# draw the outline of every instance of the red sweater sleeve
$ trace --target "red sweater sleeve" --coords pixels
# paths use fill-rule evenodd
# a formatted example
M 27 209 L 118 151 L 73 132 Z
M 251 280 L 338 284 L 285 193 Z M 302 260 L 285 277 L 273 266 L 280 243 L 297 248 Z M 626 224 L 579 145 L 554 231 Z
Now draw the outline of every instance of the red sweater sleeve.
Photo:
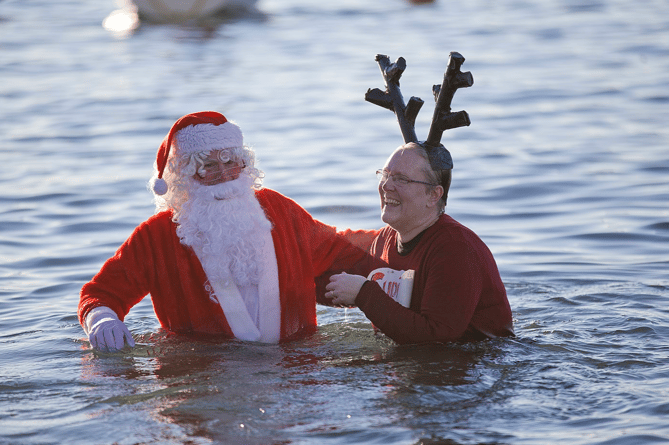
M 413 291 L 411 308 L 406 308 L 395 301 L 385 293 L 377 283 L 367 282 L 356 299 L 356 305 L 363 311 L 373 324 L 388 336 L 400 344 L 453 341 L 462 337 L 468 327 L 478 303 L 481 289 L 480 274 L 473 261 L 452 261 L 456 256 L 463 259 L 471 255 L 466 246 L 460 245 L 439 257 L 425 258 L 421 262 L 422 267 L 417 271 Z

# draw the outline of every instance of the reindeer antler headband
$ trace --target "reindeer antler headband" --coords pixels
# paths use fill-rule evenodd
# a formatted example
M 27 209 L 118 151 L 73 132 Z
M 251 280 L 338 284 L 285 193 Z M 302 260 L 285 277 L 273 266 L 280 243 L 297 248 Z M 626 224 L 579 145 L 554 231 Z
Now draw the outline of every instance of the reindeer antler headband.
M 414 142 L 418 143 L 426 149 L 432 167 L 441 170 L 454 168 L 450 152 L 440 143 L 442 135 L 445 130 L 465 126 L 469 126 L 471 122 L 466 111 L 451 112 L 451 102 L 457 89 L 473 86 L 473 77 L 470 72 L 461 73 L 460 68 L 466 59 L 458 52 L 451 52 L 442 85 L 433 85 L 433 92 L 436 103 L 431 125 L 427 139 L 423 142 L 418 141 L 415 130 L 415 119 L 424 102 L 419 97 L 411 97 L 405 106 L 398 82 L 406 67 L 406 60 L 400 56 L 395 63 L 390 63 L 388 56 L 380 54 L 376 56 L 376 60 L 379 65 L 386 85 L 386 92 L 377 88 L 368 90 L 364 98 L 370 102 L 395 112 L 405 143 Z

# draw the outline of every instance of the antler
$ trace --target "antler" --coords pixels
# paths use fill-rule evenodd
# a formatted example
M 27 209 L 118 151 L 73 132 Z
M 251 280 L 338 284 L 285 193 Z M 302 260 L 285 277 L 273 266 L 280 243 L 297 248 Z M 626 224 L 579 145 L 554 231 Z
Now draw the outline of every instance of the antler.
M 415 131 L 415 120 L 418 113 L 424 102 L 419 98 L 415 97 L 411 97 L 406 107 L 399 86 L 399 81 L 402 74 L 406 68 L 406 60 L 400 56 L 395 63 L 390 63 L 388 56 L 379 54 L 376 57 L 386 85 L 386 92 L 377 89 L 368 89 L 364 99 L 370 102 L 393 111 L 396 115 L 405 143 L 414 142 L 418 141 Z
M 453 166 L 451 157 L 448 151 L 440 142 L 444 130 L 470 125 L 470 121 L 467 111 L 451 112 L 451 103 L 454 95 L 458 88 L 469 87 L 473 85 L 473 77 L 470 72 L 462 73 L 459 69 L 466 59 L 457 52 L 450 52 L 449 61 L 442 85 L 434 85 L 433 92 L 436 103 L 431 125 L 427 140 L 421 143 L 427 150 L 431 165 L 440 169 L 449 169 Z M 386 86 L 386 92 L 379 89 L 369 89 L 365 95 L 365 100 L 393 111 L 397 118 L 405 143 L 418 142 L 415 130 L 415 119 L 424 102 L 419 97 L 411 97 L 406 107 L 401 93 L 399 83 L 400 78 L 406 68 L 406 60 L 400 56 L 395 63 L 390 63 L 388 56 L 377 54 L 376 60 L 381 70 Z
M 433 86 L 433 92 L 436 104 L 429 133 L 425 144 L 432 146 L 439 146 L 442 134 L 446 130 L 463 126 L 469 126 L 471 122 L 466 111 L 451 112 L 451 103 L 454 95 L 458 88 L 465 88 L 473 85 L 473 77 L 471 72 L 461 73 L 460 68 L 465 59 L 462 55 L 456 52 L 451 52 L 449 56 L 449 63 L 441 86 L 437 85 Z

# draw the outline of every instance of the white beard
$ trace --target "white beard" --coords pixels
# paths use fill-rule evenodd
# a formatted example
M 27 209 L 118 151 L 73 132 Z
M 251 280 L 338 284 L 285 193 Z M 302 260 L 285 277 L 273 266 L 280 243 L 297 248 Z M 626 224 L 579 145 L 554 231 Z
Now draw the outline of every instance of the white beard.
M 259 231 L 271 231 L 271 225 L 254 194 L 252 179 L 247 175 L 242 174 L 238 179 L 212 186 L 204 186 L 194 181 L 188 199 L 178 213 L 177 234 L 183 244 L 193 247 L 199 258 L 211 282 L 233 280 L 239 286 L 258 285 L 261 273 L 263 237 L 257 236 Z

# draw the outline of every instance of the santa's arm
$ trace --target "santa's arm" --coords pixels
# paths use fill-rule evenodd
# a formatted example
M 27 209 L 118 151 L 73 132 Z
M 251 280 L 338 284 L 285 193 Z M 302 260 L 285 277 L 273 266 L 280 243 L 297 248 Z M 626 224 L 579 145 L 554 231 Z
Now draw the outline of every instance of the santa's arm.
M 326 287 L 328 284 L 331 276 L 344 272 L 355 274 L 365 273 L 371 258 L 368 252 L 371 245 L 378 234 L 380 230 L 355 230 L 347 229 L 336 233 L 335 237 L 325 237 L 329 239 L 316 247 L 323 249 L 330 245 L 330 253 L 335 252 L 334 256 L 326 255 L 327 261 L 320 266 L 326 268 L 315 278 L 317 303 L 329 306 L 333 305 L 331 298 L 326 297 Z M 320 252 L 316 253 L 318 259 L 322 256 Z M 323 230 L 317 230 L 322 233 Z M 327 230 L 324 231 L 327 235 Z
M 145 265 L 150 262 L 148 258 L 140 259 L 140 252 L 146 250 L 141 247 L 141 235 L 138 228 L 116 252 L 113 256 L 106 261 L 100 270 L 91 280 L 82 287 L 78 309 L 79 321 L 83 325 L 88 312 L 98 306 L 104 306 L 113 310 L 122 321 L 132 306 L 138 303 L 148 292 L 148 281 L 143 277 Z
M 349 228 L 337 232 L 338 235 L 342 236 L 349 242 L 355 246 L 360 248 L 367 252 L 368 252 L 371 245 L 378 234 L 379 234 L 380 230 L 376 229 L 372 230 L 366 230 L 362 229 L 358 230 L 353 230 Z
M 124 337 L 129 345 L 133 347 L 132 337 L 122 321 L 132 307 L 140 301 L 149 291 L 149 282 L 146 268 L 152 262 L 141 253 L 147 251 L 147 234 L 145 225 L 141 225 L 102 267 L 92 280 L 82 287 L 78 308 L 78 314 L 79 320 L 94 348 L 103 350 L 108 349 L 118 349 L 123 346 Z

